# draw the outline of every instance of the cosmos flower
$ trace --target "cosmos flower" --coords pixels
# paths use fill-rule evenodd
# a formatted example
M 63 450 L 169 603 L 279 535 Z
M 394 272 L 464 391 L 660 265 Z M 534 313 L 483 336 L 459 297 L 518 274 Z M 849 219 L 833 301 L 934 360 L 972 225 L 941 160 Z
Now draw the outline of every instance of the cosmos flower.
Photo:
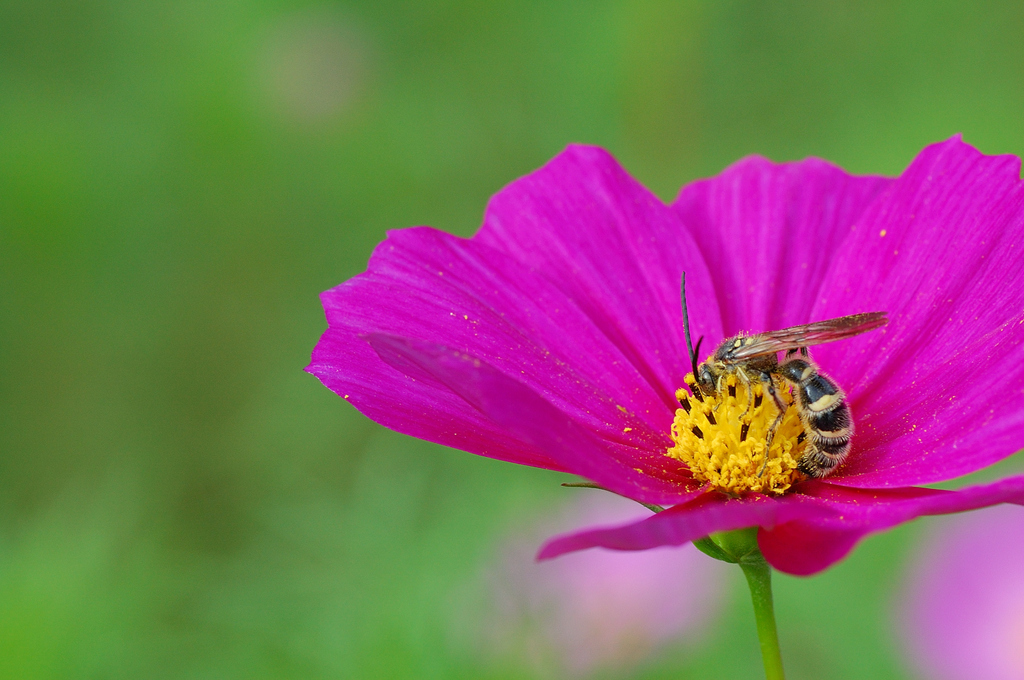
M 612 669 L 622 670 L 643 662 L 662 646 L 673 641 L 685 641 L 691 648 L 707 637 L 724 600 L 727 567 L 702 555 L 692 546 L 636 552 L 586 551 L 539 563 L 533 559 L 538 541 L 556 530 L 567 530 L 586 522 L 599 523 L 634 521 L 648 511 L 637 504 L 611 494 L 579 493 L 562 511 L 546 515 L 535 524 L 516 527 L 512 535 L 503 541 L 484 571 L 482 596 L 474 590 L 471 601 L 482 609 L 467 635 L 474 648 L 498 664 L 526 665 L 532 677 L 585 678 Z
M 950 492 L 921 487 L 971 473 L 1017 451 L 1024 443 L 1024 285 L 1024 192 L 1016 156 L 985 156 L 956 138 L 925 148 L 898 179 L 852 175 L 819 159 L 777 165 L 759 157 L 744 159 L 718 176 L 686 186 L 669 206 L 636 182 L 603 149 L 574 146 L 493 197 L 478 234 L 466 240 L 427 227 L 395 231 L 375 250 L 366 272 L 322 294 L 328 324 L 307 370 L 377 423 L 404 433 L 488 457 L 576 474 L 627 498 L 670 508 L 639 521 L 558 537 L 542 548 L 541 558 L 597 546 L 631 551 L 686 543 L 715 532 L 758 526 L 758 545 L 770 565 L 791 574 L 812 574 L 843 558 L 862 537 L 923 515 L 958 512 L 1003 502 L 1024 503 L 1024 476 Z M 679 399 L 691 369 L 680 313 L 680 278 L 685 271 L 692 334 L 714 344 L 743 331 L 758 332 L 864 312 L 888 311 L 888 327 L 810 350 L 820 369 L 844 389 L 857 427 L 848 459 L 824 480 L 791 474 L 801 451 L 800 428 L 784 424 L 767 452 L 762 434 L 776 411 L 768 398 L 748 413 L 728 399 L 687 412 Z M 709 453 L 696 450 L 678 422 L 702 416 L 701 440 L 714 443 Z
M 906 643 L 910 660 L 923 677 L 932 680 L 1019 680 L 1024 677 L 1024 510 L 1003 506 L 942 522 L 941 530 L 933 532 L 908 569 L 899 628 Z

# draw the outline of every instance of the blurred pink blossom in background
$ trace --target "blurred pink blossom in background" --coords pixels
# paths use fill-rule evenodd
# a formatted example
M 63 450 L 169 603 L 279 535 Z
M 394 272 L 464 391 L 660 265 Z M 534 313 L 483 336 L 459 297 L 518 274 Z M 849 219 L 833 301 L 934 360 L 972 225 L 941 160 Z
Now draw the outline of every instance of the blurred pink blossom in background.
M 508 539 L 497 551 L 484 576 L 486 598 L 481 642 L 492 657 L 518 659 L 540 676 L 553 677 L 586 677 L 606 669 L 622 669 L 638 664 L 668 643 L 691 646 L 704 640 L 713 626 L 723 601 L 726 566 L 698 552 L 692 545 L 633 552 L 593 550 L 566 555 L 556 560 L 537 562 L 535 556 L 540 537 L 585 523 L 612 524 L 638 519 L 651 513 L 632 501 L 604 492 L 582 490 L 564 512 Z
M 1000 506 L 945 520 L 934 530 L 911 566 L 907 578 L 901 625 L 912 665 L 922 677 L 931 680 L 1024 680 L 1024 509 L 1011 506 Z

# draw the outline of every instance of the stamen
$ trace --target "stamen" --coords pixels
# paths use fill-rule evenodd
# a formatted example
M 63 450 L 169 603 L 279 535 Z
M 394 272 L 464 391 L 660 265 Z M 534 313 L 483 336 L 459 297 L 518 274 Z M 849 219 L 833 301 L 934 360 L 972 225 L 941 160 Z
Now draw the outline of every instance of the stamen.
M 687 391 L 681 388 L 676 395 L 682 405 L 684 400 L 689 407 L 677 409 L 671 432 L 674 445 L 666 451 L 667 455 L 686 464 L 696 480 L 707 483 L 714 489 L 734 496 L 749 491 L 771 494 L 783 494 L 803 475 L 797 469 L 797 463 L 803 452 L 805 435 L 797 408 L 792 406 L 793 396 L 781 385 L 776 385 L 776 390 L 788 407 L 784 416 L 773 437 L 769 437 L 769 430 L 778 415 L 773 399 L 764 399 L 764 386 L 758 382 L 752 384 L 753 398 L 749 413 L 747 387 L 730 374 L 724 381 L 725 389 L 713 395 L 707 395 L 699 408 L 692 408 Z M 685 379 L 692 392 L 697 388 L 693 377 L 690 373 Z

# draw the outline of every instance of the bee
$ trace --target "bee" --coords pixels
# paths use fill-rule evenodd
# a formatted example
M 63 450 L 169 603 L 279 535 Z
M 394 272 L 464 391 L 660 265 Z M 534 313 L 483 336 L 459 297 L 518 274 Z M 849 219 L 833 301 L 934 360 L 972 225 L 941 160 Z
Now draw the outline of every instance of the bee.
M 796 397 L 794 403 L 800 416 L 808 446 L 798 462 L 798 470 L 810 477 L 821 478 L 831 473 L 847 456 L 854 427 L 851 414 L 842 389 L 810 359 L 808 347 L 846 339 L 884 326 L 888 323 L 887 312 L 862 313 L 750 335 L 735 335 L 724 340 L 710 357 L 698 365 L 697 356 L 702 338 L 698 340 L 697 351 L 692 350 L 684 293 L 683 308 L 687 345 L 696 382 L 695 397 L 714 396 L 720 392 L 727 375 L 734 375 L 747 388 L 748 402 L 746 413 L 751 407 L 753 382 L 760 382 L 779 412 L 767 432 L 766 453 L 787 409 L 776 388 L 776 377 L 791 385 Z M 787 353 L 781 363 L 778 358 L 779 351 Z M 763 474 L 768 454 L 759 474 Z

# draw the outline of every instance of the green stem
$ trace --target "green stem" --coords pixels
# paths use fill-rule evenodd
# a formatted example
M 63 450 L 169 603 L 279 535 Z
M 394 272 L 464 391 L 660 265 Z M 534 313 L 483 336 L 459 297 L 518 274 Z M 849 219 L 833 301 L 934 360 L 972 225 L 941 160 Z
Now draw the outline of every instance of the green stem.
M 771 583 L 771 567 L 762 560 L 744 560 L 739 563 L 749 585 L 764 666 L 767 680 L 784 680 L 784 674 L 775 619 Z
M 765 672 L 766 680 L 785 680 L 775 619 L 771 581 L 771 568 L 764 559 L 757 544 L 757 526 L 743 529 L 717 533 L 692 541 L 697 548 L 712 558 L 731 563 L 739 564 L 747 580 L 750 590 Z M 561 484 L 565 487 L 575 487 L 607 489 L 591 482 L 571 482 Z M 653 512 L 660 512 L 665 509 L 654 504 L 640 503 Z
M 713 558 L 740 565 L 749 585 L 764 666 L 767 680 L 785 680 L 775 619 L 771 583 L 771 568 L 765 560 L 759 549 L 757 541 L 758 527 L 716 533 L 694 541 L 699 549 Z

